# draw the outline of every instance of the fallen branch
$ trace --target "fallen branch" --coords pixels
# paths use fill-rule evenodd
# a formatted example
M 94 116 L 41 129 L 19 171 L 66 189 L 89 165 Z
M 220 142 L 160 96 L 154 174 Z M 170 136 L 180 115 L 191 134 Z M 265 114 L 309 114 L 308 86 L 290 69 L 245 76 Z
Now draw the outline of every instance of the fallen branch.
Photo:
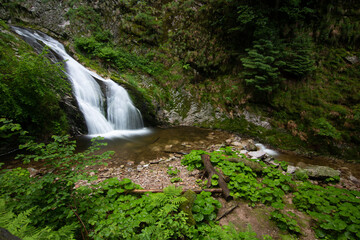
M 169 151 L 164 151 L 162 152 L 175 154 L 186 155 L 190 153 L 185 152 L 170 151 Z
M 224 212 L 221 216 L 217 217 L 215 221 L 219 221 L 220 220 L 229 214 L 236 208 L 238 207 L 238 204 L 236 204 L 236 205 Z
M 159 137 L 157 137 L 153 142 L 148 145 L 153 144 L 156 142 L 161 138 Z
M 209 155 L 204 154 L 200 156 L 204 164 L 205 169 L 208 174 L 208 187 L 212 186 L 211 185 L 211 180 L 213 175 L 216 174 L 218 177 L 218 181 L 219 185 L 222 190 L 223 195 L 225 199 L 229 199 L 230 197 L 230 191 L 227 186 L 227 184 L 221 174 L 218 173 L 215 169 L 211 163 Z
M 218 193 L 222 193 L 222 189 L 220 188 L 216 188 L 218 189 L 186 189 L 182 190 L 183 193 L 189 190 L 191 190 L 196 193 L 200 193 L 204 191 L 205 192 Z M 132 190 L 131 193 L 138 193 L 138 194 L 150 192 L 155 193 L 159 193 L 163 192 L 163 189 L 134 189 L 136 190 Z

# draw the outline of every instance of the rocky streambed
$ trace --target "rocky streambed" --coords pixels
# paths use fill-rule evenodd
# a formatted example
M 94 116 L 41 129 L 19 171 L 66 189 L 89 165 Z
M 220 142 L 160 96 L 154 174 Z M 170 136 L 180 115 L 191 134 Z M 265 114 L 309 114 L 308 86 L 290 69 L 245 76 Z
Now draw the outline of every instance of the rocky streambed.
M 91 174 L 99 176 L 97 182 L 113 177 L 121 179 L 128 178 L 145 189 L 162 189 L 168 185 L 173 184 L 184 189 L 201 189 L 204 185 L 206 179 L 205 172 L 197 170 L 192 171 L 188 171 L 186 166 L 181 165 L 181 160 L 184 155 L 195 149 L 201 149 L 209 152 L 216 151 L 223 147 L 229 146 L 240 153 L 240 158 L 244 155 L 248 158 L 258 159 L 272 165 L 279 166 L 276 158 L 284 158 L 288 160 L 292 155 L 292 162 L 290 162 L 286 173 L 295 174 L 299 172 L 303 172 L 307 174 L 313 183 L 317 184 L 322 182 L 326 178 L 335 178 L 340 177 L 340 182 L 335 186 L 355 190 L 360 190 L 360 183 L 358 176 L 359 165 L 332 159 L 327 159 L 332 167 L 316 164 L 316 159 L 312 159 L 299 156 L 286 154 L 266 148 L 264 145 L 255 142 L 251 139 L 246 139 L 227 132 L 193 128 L 179 128 L 172 129 L 170 134 L 162 132 L 158 135 L 153 136 L 156 141 L 137 150 L 137 154 L 132 153 L 133 159 L 128 159 L 122 155 L 115 155 L 107 167 L 102 166 L 96 171 L 90 170 Z M 181 132 L 180 139 L 171 139 L 174 133 L 179 134 Z M 91 183 L 81 182 L 80 185 L 86 185 Z M 320 164 L 325 161 L 322 157 Z
M 108 166 L 101 166 L 96 169 L 88 169 L 91 175 L 98 175 L 97 183 L 106 179 L 114 177 L 121 179 L 128 178 L 145 189 L 162 189 L 171 184 L 184 187 L 182 189 L 201 189 L 205 177 L 205 173 L 197 170 L 191 172 L 187 170 L 186 166 L 181 165 L 181 158 L 192 150 L 204 150 L 210 152 L 218 150 L 222 147 L 229 146 L 240 153 L 250 158 L 256 158 L 269 164 L 277 165 L 275 159 L 284 160 L 289 162 L 288 172 L 293 175 L 298 171 L 306 171 L 314 183 L 318 183 L 318 179 L 323 179 L 329 177 L 340 176 L 340 181 L 336 186 L 356 190 L 360 189 L 360 164 L 345 162 L 337 159 L 323 158 L 308 158 L 289 153 L 284 153 L 266 148 L 264 145 L 228 132 L 190 127 L 175 127 L 177 128 L 160 129 L 152 130 L 150 134 L 139 136 L 130 136 L 119 138 L 104 139 L 109 144 L 99 151 L 106 151 L 110 150 L 115 151 L 113 158 L 107 162 Z M 8 161 L 4 167 L 10 169 L 20 166 L 28 168 L 33 176 L 47 171 L 37 163 L 25 165 L 18 161 Z M 88 147 L 90 141 L 87 137 L 77 138 L 79 147 L 78 151 L 81 151 Z M 87 185 L 92 183 L 83 182 L 79 182 L 78 185 Z

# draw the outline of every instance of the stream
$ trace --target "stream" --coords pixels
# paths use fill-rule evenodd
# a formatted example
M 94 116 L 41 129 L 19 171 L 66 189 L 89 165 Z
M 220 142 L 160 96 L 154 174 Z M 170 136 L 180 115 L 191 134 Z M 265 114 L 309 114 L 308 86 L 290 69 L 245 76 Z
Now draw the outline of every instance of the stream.
M 225 146 L 227 140 L 232 139 L 233 142 L 235 135 L 225 131 L 213 130 L 194 127 L 174 127 L 170 128 L 161 128 L 147 129 L 146 133 L 142 135 L 129 131 L 127 135 L 125 134 L 121 137 L 106 137 L 103 141 L 108 144 L 99 151 L 115 151 L 110 164 L 114 166 L 118 166 L 122 165 L 128 161 L 133 161 L 136 165 L 143 161 L 146 163 L 152 160 L 156 160 L 162 158 L 167 158 L 172 154 L 177 152 L 188 153 L 192 150 L 206 150 L 212 147 L 216 150 L 216 147 Z M 323 157 L 313 157 L 311 158 L 295 154 L 295 153 L 272 150 L 267 148 L 261 144 L 257 144 L 259 149 L 263 148 L 270 155 L 272 155 L 275 159 L 287 162 L 294 166 L 300 163 L 315 165 L 329 166 L 335 169 L 348 168 L 356 178 L 360 178 L 360 164 L 356 163 L 346 162 L 342 160 Z M 86 136 L 77 137 L 78 149 L 80 152 L 90 146 L 90 137 Z
M 72 85 L 74 95 L 79 103 L 79 107 L 84 116 L 88 130 L 90 135 L 76 137 L 78 153 L 83 151 L 90 146 L 91 138 L 99 135 L 103 136 L 107 146 L 102 148 L 99 153 L 106 151 L 116 151 L 109 164 L 113 166 L 121 166 L 130 161 L 136 164 L 145 163 L 162 158 L 167 158 L 175 154 L 182 155 L 195 149 L 210 150 L 215 150 L 222 146 L 235 142 L 240 143 L 243 139 L 228 132 L 190 127 L 156 128 L 152 129 L 144 127 L 141 113 L 133 104 L 126 90 L 110 79 L 106 79 L 87 69 L 71 57 L 60 42 L 41 32 L 17 27 L 11 28 L 31 45 L 37 52 L 41 52 L 44 44 L 52 49 L 52 54 L 57 55 L 53 60 L 66 60 L 64 64 L 68 78 Z M 297 165 L 301 162 L 307 164 L 327 166 L 349 172 L 356 177 L 360 179 L 360 165 L 339 160 L 318 157 L 308 158 L 289 153 L 269 149 L 257 142 L 257 147 L 277 159 Z M 26 167 L 18 160 L 14 160 L 16 153 L 0 157 L 0 161 L 5 163 L 5 168 L 12 168 L 20 166 Z M 32 168 L 40 167 L 41 163 L 31 163 Z M 102 91 L 99 83 L 105 87 L 106 91 Z
M 102 147 L 98 152 L 111 151 L 115 152 L 112 158 L 108 163 L 111 166 L 115 167 L 123 165 L 130 161 L 136 165 L 142 162 L 147 163 L 154 160 L 165 159 L 176 153 L 188 153 L 192 150 L 199 150 L 217 149 L 221 146 L 225 146 L 226 141 L 238 141 L 239 137 L 231 133 L 225 131 L 205 129 L 194 127 L 173 127 L 171 128 L 148 128 L 141 130 L 135 130 L 121 131 L 121 134 L 105 136 L 103 142 L 107 142 L 107 146 Z M 360 164 L 356 163 L 346 162 L 342 160 L 323 157 L 314 157 L 310 158 L 289 152 L 278 151 L 266 148 L 263 144 L 257 143 L 259 149 L 263 148 L 270 155 L 279 160 L 288 162 L 292 165 L 299 165 L 299 163 L 327 166 L 337 169 L 347 168 L 353 176 L 360 179 Z M 5 163 L 4 167 L 9 169 L 17 167 L 22 167 L 27 168 L 30 166 L 36 169 L 41 167 L 41 163 L 31 163 L 28 165 L 23 164 L 20 160 L 15 160 L 16 153 L 0 157 L 0 161 Z M 77 152 L 83 151 L 89 147 L 91 143 L 91 136 L 84 135 L 76 137 L 77 145 Z

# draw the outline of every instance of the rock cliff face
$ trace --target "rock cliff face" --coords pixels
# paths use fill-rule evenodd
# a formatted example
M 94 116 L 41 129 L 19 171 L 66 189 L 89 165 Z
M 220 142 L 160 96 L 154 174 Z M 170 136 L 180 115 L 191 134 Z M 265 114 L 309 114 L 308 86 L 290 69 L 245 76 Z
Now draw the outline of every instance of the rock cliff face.
M 265 1 L 244 3 L 239 6 L 233 1 L 178 1 L 156 0 L 151 1 L 119 0 L 104 1 L 76 0 L 5 0 L 0 7 L 0 18 L 10 23 L 39 29 L 56 38 L 68 42 L 67 47 L 75 54 L 81 52 L 80 62 L 90 62 L 91 68 L 98 67 L 98 73 L 118 79 L 120 84 L 125 82 L 135 88 L 132 95 L 133 99 L 140 99 L 139 104 L 135 103 L 141 111 L 145 110 L 151 124 L 178 125 L 194 125 L 224 129 L 256 137 L 267 143 L 284 149 L 306 151 L 310 149 L 326 154 L 336 154 L 355 159 L 359 159 L 359 94 L 360 85 L 357 80 L 359 71 L 359 21 L 358 3 L 346 1 L 328 2 L 300 1 L 296 4 L 284 1 L 275 6 Z M 249 58 L 256 51 L 264 51 L 264 59 L 278 59 L 265 68 L 264 72 L 276 70 L 276 74 L 263 75 L 242 61 L 260 64 L 261 60 Z M 279 76 L 271 87 L 257 86 L 262 80 L 274 75 Z M 257 83 L 251 85 L 254 75 Z M 269 92 L 267 97 L 263 97 L 265 90 Z M 275 50 L 267 52 L 267 48 Z
M 156 43 L 159 38 L 166 38 L 170 30 L 167 28 L 172 28 L 179 24 L 184 24 L 182 19 L 175 14 L 171 16 L 165 14 L 161 7 L 161 1 L 156 1 L 152 3 L 153 6 L 152 11 L 158 11 L 152 14 L 166 15 L 167 23 L 161 27 L 155 24 L 151 24 L 145 19 L 129 17 L 130 13 L 134 15 L 130 6 L 122 1 L 84 1 L 26 0 L 24 1 L 7 1 L 0 8 L 0 18 L 5 20 L 13 24 L 24 24 L 37 28 L 54 37 L 72 41 L 73 36 L 86 35 L 90 35 L 94 28 L 100 27 L 110 31 L 115 41 L 128 41 L 128 44 L 138 45 L 137 41 L 139 40 L 151 45 Z M 157 116 L 145 116 L 145 121 L 152 125 L 157 124 L 160 122 L 166 125 L 178 125 L 191 126 L 205 122 L 210 123 L 226 117 L 220 109 L 214 107 L 210 104 L 198 104 L 192 95 L 183 91 L 174 91 L 172 96 L 176 106 L 170 108 L 163 108 L 155 102 Z M 74 109 L 74 104 L 65 99 L 62 105 L 65 107 L 73 123 L 82 121 L 79 117 L 74 115 L 71 109 Z M 74 127 L 73 132 L 76 133 L 84 132 L 83 126 L 79 128 Z M 148 107 L 143 105 L 143 100 L 138 108 L 148 111 Z M 127 38 L 122 35 L 132 36 Z M 201 44 L 207 44 L 205 40 Z M 149 22 L 155 19 L 148 19 Z M 131 95 L 135 91 L 130 91 Z M 155 34 L 148 34 L 152 32 Z
M 7 20 L 11 23 L 21 23 L 21 22 L 42 28 L 47 30 L 58 36 L 66 36 L 69 32 L 66 28 L 71 22 L 67 21 L 65 16 L 67 7 L 63 1 L 55 1 L 27 0 L 25 1 L 5 1 L 0 8 L 0 18 L 6 20 Z

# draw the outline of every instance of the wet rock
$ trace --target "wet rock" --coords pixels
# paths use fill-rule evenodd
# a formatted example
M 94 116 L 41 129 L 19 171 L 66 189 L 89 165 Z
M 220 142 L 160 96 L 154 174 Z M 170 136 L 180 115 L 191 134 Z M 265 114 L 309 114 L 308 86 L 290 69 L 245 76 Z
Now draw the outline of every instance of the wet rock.
M 350 175 L 349 179 L 355 184 L 359 186 L 360 186 L 360 180 L 355 177 L 352 175 Z
M 353 64 L 355 64 L 359 62 L 359 58 L 356 56 L 348 56 L 346 57 L 345 58 L 345 59 L 348 63 Z
M 165 151 L 171 151 L 171 149 L 173 145 L 166 145 L 164 148 Z
M 297 167 L 302 168 L 306 168 L 307 166 L 308 165 L 303 162 L 298 162 L 296 165 Z
M 250 139 L 246 141 L 244 146 L 245 150 L 252 151 L 257 151 L 257 146 L 256 146 L 254 141 L 251 139 Z
M 155 159 L 157 160 L 152 160 L 148 162 L 151 164 L 156 164 L 160 163 L 161 160 Z
M 266 158 L 267 155 L 266 154 L 263 150 L 258 150 L 260 151 L 256 151 L 248 152 L 248 155 L 253 159 L 262 159 Z
M 304 170 L 309 177 L 312 178 L 323 178 L 321 179 L 329 178 L 340 177 L 340 171 L 338 170 L 336 170 L 326 166 L 322 166 L 310 165 L 312 166 L 307 166 Z
M 255 114 L 247 111 L 248 110 L 244 110 L 242 114 L 247 121 L 252 123 L 258 126 L 259 126 L 263 127 L 267 129 L 271 129 L 271 124 L 266 120 L 261 118 L 261 116 Z
M 271 156 L 266 153 L 265 157 L 262 159 L 263 161 L 269 164 L 273 164 L 271 163 L 274 162 L 275 158 L 274 160 L 274 157 Z M 277 163 L 276 165 L 278 165 Z
M 240 154 L 247 154 L 249 152 L 246 150 L 242 150 L 241 149 Z
M 271 160 L 267 162 L 271 165 L 275 165 L 273 166 L 279 167 L 280 165 L 280 164 L 275 162 L 272 157 L 272 160 Z
M 351 170 L 350 172 L 349 168 L 346 167 L 342 167 L 339 169 L 341 173 L 341 177 L 348 178 L 351 176 Z
M 298 168 L 294 166 L 288 165 L 287 169 L 287 173 L 291 174 L 295 173 L 295 172 Z
M 32 177 L 36 176 L 39 172 L 39 170 L 37 170 L 31 167 L 27 168 L 28 172 L 29 170 L 30 176 L 31 177 Z
M 236 141 L 235 142 L 231 142 L 231 145 L 234 146 L 239 147 L 243 145 L 239 142 L 237 141 Z

